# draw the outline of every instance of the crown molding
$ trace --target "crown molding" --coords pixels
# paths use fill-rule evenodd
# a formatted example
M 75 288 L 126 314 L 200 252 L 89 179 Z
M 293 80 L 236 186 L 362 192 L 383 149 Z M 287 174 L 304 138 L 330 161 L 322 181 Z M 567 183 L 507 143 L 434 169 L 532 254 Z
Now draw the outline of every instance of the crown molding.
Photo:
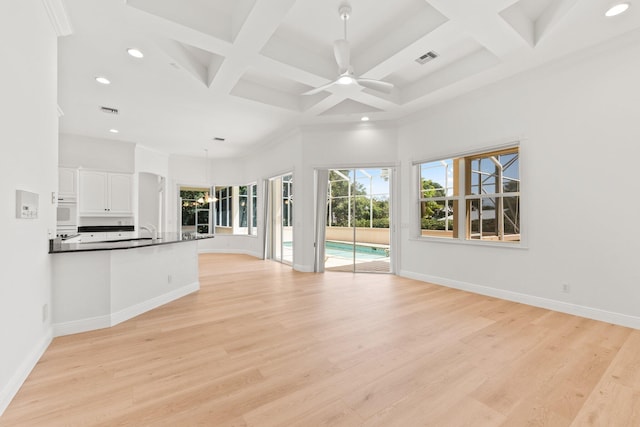
M 73 30 L 64 6 L 63 0 L 41 0 L 44 6 L 50 19 L 52 25 L 58 37 L 68 36 L 72 34 Z

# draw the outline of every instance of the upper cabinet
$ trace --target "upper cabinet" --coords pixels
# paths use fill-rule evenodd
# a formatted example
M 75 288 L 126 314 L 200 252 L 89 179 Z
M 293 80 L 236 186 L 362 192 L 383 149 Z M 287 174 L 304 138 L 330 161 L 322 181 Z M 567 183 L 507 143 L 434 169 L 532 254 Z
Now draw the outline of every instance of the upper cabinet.
M 132 214 L 132 176 L 125 174 L 108 174 L 108 208 L 110 213 L 115 214 Z
M 72 196 L 76 198 L 77 194 L 78 172 L 77 169 L 67 168 L 58 168 L 58 195 L 61 197 L 67 197 Z
M 127 174 L 113 173 L 94 171 L 81 171 L 79 179 L 79 208 L 81 216 L 102 216 L 106 215 L 119 216 L 131 216 L 133 212 L 132 205 L 132 176 Z

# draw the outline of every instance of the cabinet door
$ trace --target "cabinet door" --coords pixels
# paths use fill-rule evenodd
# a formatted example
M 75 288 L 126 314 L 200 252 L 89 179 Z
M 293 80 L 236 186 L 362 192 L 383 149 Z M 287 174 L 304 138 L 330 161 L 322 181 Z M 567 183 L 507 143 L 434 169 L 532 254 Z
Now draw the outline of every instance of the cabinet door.
M 59 168 L 58 173 L 58 194 L 62 196 L 68 196 L 77 194 L 77 169 Z
M 131 175 L 121 174 L 109 174 L 109 214 L 130 214 L 132 211 L 132 180 Z
M 80 214 L 104 214 L 108 213 L 107 194 L 108 179 L 108 174 L 103 172 L 85 171 L 81 171 L 79 183 L 80 188 L 79 199 Z
M 106 241 L 107 239 L 107 233 L 81 233 L 80 238 L 80 242 L 97 242 Z
M 110 232 L 106 233 L 106 239 L 109 240 L 117 240 L 130 239 L 135 238 L 135 232 L 119 231 L 121 232 Z

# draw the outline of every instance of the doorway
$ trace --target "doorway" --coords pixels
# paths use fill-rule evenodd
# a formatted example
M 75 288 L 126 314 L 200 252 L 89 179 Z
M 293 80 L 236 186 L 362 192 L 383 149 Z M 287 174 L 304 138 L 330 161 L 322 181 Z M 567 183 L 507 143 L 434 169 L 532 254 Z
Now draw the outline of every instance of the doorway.
M 212 234 L 213 229 L 212 224 L 213 217 L 212 212 L 212 203 L 215 199 L 210 196 L 212 189 L 197 187 L 179 187 L 179 193 L 180 235 L 185 236 L 192 236 L 200 234 Z
M 156 174 L 144 172 L 140 172 L 138 176 L 138 227 L 143 226 L 150 227 L 160 233 L 165 232 L 165 178 Z
M 392 168 L 354 168 L 352 169 L 332 169 L 328 171 L 327 202 L 327 211 L 324 247 L 324 269 L 330 271 L 338 271 L 380 273 L 392 273 L 391 252 L 391 217 L 390 213 Z
M 294 200 L 293 193 L 293 174 L 289 173 L 284 175 L 270 179 L 269 184 L 270 227 L 268 250 L 268 258 L 286 264 L 293 265 L 294 254 L 293 235 Z

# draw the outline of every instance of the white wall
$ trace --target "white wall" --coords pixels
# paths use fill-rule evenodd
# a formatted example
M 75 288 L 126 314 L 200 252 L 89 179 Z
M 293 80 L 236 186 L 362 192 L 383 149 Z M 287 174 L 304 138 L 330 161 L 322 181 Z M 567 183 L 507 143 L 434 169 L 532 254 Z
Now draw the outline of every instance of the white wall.
M 161 193 L 159 191 L 161 181 L 159 176 L 155 174 L 145 172 L 137 173 L 138 181 L 137 201 L 138 223 L 141 227 L 151 225 L 157 229 L 162 229 L 160 222 L 161 221 L 160 214 Z
M 640 272 L 637 267 L 640 241 L 636 216 L 640 208 L 640 199 L 636 198 L 640 128 L 638 102 L 640 98 L 640 33 L 636 33 L 563 61 L 524 74 L 429 110 L 401 127 L 399 133 L 399 154 L 402 161 L 402 274 L 422 279 L 614 322 L 640 327 Z M 504 142 L 521 138 L 522 218 L 527 249 L 463 245 L 418 241 L 408 225 L 418 222 L 416 185 L 411 179 L 411 162 L 436 158 Z M 561 293 L 562 283 L 570 284 L 570 293 Z
M 204 171 L 205 165 L 201 159 L 171 156 L 171 178 L 174 190 L 179 185 L 199 185 L 203 186 L 216 185 L 244 185 L 255 182 L 258 184 L 258 202 L 261 207 L 264 202 L 262 184 L 263 180 L 285 173 L 293 171 L 295 164 L 301 162 L 300 136 L 297 132 L 264 147 L 249 158 L 210 160 L 208 177 L 204 180 Z M 263 242 L 262 231 L 264 226 L 263 221 L 263 215 L 258 215 L 258 236 L 218 235 L 213 239 L 199 241 L 199 252 L 208 252 L 243 253 L 258 257 L 262 254 Z M 175 191 L 172 200 L 177 200 L 177 192 Z M 177 205 L 174 204 L 173 212 L 177 214 Z M 177 224 L 177 218 L 174 223 Z
M 170 212 L 168 204 L 169 160 L 169 155 L 137 144 L 134 151 L 135 155 L 135 175 L 137 184 L 134 188 L 134 201 L 138 200 L 137 209 L 137 225 L 153 224 L 161 233 L 167 231 L 167 218 Z M 153 184 L 154 179 L 149 174 L 165 179 L 161 182 L 163 193 L 158 193 L 158 189 L 159 183 Z M 163 206 L 162 215 L 161 217 L 158 212 L 158 202 Z M 147 217 L 150 213 L 151 217 Z
M 58 124 L 57 111 L 57 38 L 41 1 L 37 0 L 0 1 L 0 38 L 2 42 L 2 58 L 4 66 L 0 70 L 0 115 L 2 122 L 2 142 L 0 148 L 0 231 L 2 237 L 2 252 L 0 270 L 0 415 L 51 340 L 50 313 L 43 322 L 43 305 L 51 306 L 51 269 L 48 251 L 48 230 L 55 230 L 55 207 L 51 202 L 51 193 L 57 191 Z M 33 220 L 15 219 L 15 194 L 18 189 L 39 193 L 39 217 Z
M 65 167 L 91 169 L 102 170 L 111 172 L 134 173 L 135 169 L 135 151 L 136 147 L 133 143 L 83 136 L 67 134 L 60 134 L 59 149 L 59 165 Z
M 397 132 L 395 126 L 387 123 L 357 123 L 317 127 L 308 127 L 292 133 L 281 140 L 269 144 L 250 157 L 233 162 L 225 161 L 224 165 L 213 165 L 210 178 L 214 184 L 242 185 L 251 182 L 258 182 L 258 194 L 259 204 L 264 203 L 261 183 L 269 178 L 292 172 L 294 176 L 294 255 L 293 268 L 302 271 L 312 271 L 314 263 L 314 173 L 317 168 L 365 166 L 395 166 L 397 154 Z M 231 252 L 246 253 L 258 256 L 262 253 L 263 237 L 260 231 L 257 237 L 245 236 L 227 236 L 219 235 L 214 239 L 201 242 L 200 252 Z M 172 178 L 188 174 L 186 166 L 178 167 L 178 162 L 174 162 L 172 170 L 176 173 Z M 263 219 L 261 214 L 258 220 L 258 230 L 264 230 Z M 195 160 L 186 161 L 182 159 L 181 164 L 193 165 Z
M 135 145 L 135 170 L 137 173 L 144 172 L 155 174 L 166 178 L 169 174 L 169 155 L 140 145 Z
M 314 262 L 315 220 L 314 196 L 315 198 L 314 177 L 315 170 L 321 168 L 360 167 L 392 167 L 396 165 L 397 151 L 397 131 L 394 125 L 385 122 L 375 123 L 369 122 L 365 123 L 360 122 L 353 124 L 306 128 L 302 130 L 302 163 L 297 167 L 294 183 L 295 208 L 294 213 L 294 266 L 300 271 L 313 271 Z

